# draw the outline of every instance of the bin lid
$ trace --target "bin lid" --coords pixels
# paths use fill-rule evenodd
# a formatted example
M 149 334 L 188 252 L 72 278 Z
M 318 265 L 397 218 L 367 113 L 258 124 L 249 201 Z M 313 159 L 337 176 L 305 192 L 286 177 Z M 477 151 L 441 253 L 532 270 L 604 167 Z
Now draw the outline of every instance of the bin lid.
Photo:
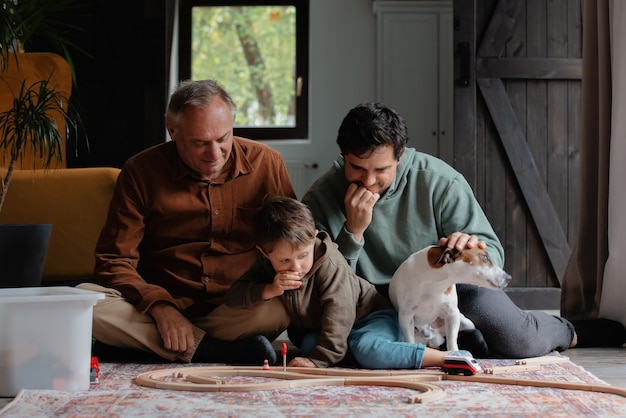
M 76 288 L 68 286 L 44 286 L 40 287 L 35 287 L 13 288 L 0 289 L 0 303 L 18 303 L 29 302 L 58 301 L 91 301 L 94 305 L 98 299 L 104 299 L 105 295 L 100 292 Z

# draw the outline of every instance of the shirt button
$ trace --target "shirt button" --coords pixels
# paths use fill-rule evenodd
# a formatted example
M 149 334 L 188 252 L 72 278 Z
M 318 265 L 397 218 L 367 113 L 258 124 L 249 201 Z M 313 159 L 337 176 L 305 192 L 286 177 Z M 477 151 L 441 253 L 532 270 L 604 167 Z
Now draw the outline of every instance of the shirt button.
M 208 283 L 210 281 L 210 277 L 208 276 L 204 276 L 203 275 L 202 280 L 204 283 Z
M 219 215 L 219 210 L 216 209 L 214 212 L 215 215 Z

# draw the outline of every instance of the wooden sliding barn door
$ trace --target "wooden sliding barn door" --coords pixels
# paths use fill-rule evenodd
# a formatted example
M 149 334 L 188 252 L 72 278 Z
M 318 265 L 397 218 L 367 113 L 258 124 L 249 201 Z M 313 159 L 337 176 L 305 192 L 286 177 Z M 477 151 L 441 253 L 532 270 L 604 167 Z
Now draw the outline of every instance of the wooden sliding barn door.
M 576 237 L 579 195 L 579 122 L 582 37 L 581 0 L 454 0 L 455 89 L 454 104 L 454 165 L 468 179 L 505 249 L 506 267 L 513 277 L 510 287 L 533 289 L 530 299 L 536 302 L 547 295 L 556 295 L 571 252 L 570 244 Z

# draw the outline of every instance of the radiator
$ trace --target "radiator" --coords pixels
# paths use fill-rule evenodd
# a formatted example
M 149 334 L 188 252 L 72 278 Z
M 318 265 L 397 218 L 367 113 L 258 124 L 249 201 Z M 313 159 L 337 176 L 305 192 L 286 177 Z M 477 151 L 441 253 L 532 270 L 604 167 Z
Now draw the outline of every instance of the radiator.
M 299 161 L 285 161 L 290 178 L 298 199 L 301 199 L 310 186 L 309 181 L 309 172 L 318 168 L 318 164 L 316 163 Z

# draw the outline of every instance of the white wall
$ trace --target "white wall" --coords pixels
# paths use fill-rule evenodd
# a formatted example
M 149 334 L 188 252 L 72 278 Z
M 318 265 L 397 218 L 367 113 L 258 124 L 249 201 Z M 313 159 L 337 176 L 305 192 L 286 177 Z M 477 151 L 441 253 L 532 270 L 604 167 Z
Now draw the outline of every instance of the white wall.
M 286 161 L 302 161 L 318 163 L 319 168 L 315 170 L 308 170 L 307 178 L 309 185 L 318 177 L 329 168 L 340 152 L 336 144 L 336 133 L 343 118 L 350 109 L 360 103 L 376 100 L 376 21 L 371 0 L 310 0 L 310 10 L 309 101 L 309 136 L 308 140 L 292 141 L 267 141 L 267 143 L 280 152 Z

